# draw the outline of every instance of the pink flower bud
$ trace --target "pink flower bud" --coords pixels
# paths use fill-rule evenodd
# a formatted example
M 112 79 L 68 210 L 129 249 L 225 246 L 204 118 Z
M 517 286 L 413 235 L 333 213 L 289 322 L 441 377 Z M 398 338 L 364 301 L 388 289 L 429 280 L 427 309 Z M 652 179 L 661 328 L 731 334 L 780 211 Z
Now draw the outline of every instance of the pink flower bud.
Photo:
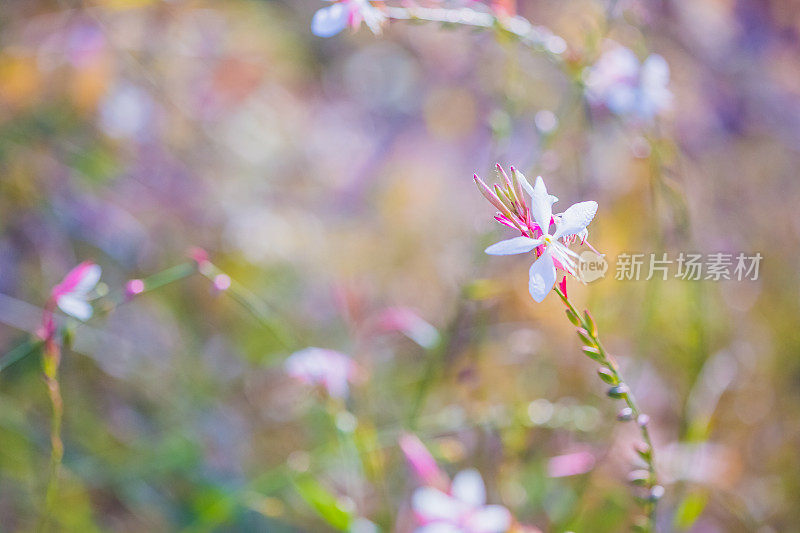
M 222 273 L 215 276 L 213 280 L 213 285 L 216 290 L 221 292 L 226 290 L 230 288 L 231 284 L 231 278 L 226 274 Z
M 198 270 L 202 273 L 207 271 L 210 265 L 209 256 L 207 251 L 202 248 L 198 247 L 193 247 L 188 251 L 188 255 L 197 265 Z
M 131 279 L 126 283 L 125 288 L 125 294 L 127 298 L 132 298 L 144 292 L 145 288 L 145 285 L 143 281 L 139 279 Z

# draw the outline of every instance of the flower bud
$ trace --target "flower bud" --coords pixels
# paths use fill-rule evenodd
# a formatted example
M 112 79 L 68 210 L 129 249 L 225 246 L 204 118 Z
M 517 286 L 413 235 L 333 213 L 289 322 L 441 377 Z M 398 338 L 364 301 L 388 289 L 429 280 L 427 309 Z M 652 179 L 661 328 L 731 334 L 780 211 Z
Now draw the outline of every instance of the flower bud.
M 587 330 L 583 328 L 577 329 L 577 334 L 583 342 L 587 345 L 592 347 L 596 346 L 595 342 L 590 336 Z
M 650 477 L 650 471 L 643 469 L 638 469 L 629 473 L 628 477 L 628 481 L 632 484 L 638 486 L 645 486 L 648 484 Z
M 598 331 L 593 318 L 589 311 L 585 309 L 584 316 L 586 328 L 590 334 L 594 337 L 598 336 Z
M 126 283 L 125 288 L 125 294 L 126 298 L 130 299 L 144 292 L 145 288 L 145 285 L 143 281 L 139 279 L 131 279 Z
M 625 422 L 629 421 L 633 419 L 633 412 L 631 408 L 625 406 L 617 415 L 617 420 L 621 422 Z
M 665 495 L 665 490 L 663 486 L 659 485 L 654 485 L 651 490 L 648 498 L 650 502 L 654 503 L 661 499 Z
M 574 325 L 580 327 L 581 323 L 580 319 L 570 308 L 566 309 L 566 314 L 569 321 Z
M 599 377 L 606 383 L 610 385 L 617 385 L 618 381 L 617 377 L 607 368 L 602 368 L 597 371 Z
M 583 346 L 582 349 L 583 353 L 592 359 L 599 362 L 603 362 L 603 356 L 596 347 L 592 346 Z
M 227 274 L 221 273 L 214 277 L 213 281 L 213 285 L 214 289 L 221 292 L 226 290 L 230 288 L 232 282 L 230 277 Z
M 615 399 L 621 399 L 625 397 L 629 391 L 629 388 L 623 383 L 610 388 L 607 393 L 608 396 Z
M 645 443 L 637 443 L 634 447 L 636 452 L 644 461 L 649 462 L 652 456 L 651 453 L 651 448 Z

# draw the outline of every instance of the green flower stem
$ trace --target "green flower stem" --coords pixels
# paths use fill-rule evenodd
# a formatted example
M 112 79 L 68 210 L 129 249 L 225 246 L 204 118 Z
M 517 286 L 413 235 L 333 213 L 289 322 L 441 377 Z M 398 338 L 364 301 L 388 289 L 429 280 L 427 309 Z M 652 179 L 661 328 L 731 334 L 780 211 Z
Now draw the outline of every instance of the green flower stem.
M 299 346 L 299 341 L 288 336 L 289 328 L 284 328 L 267 305 L 251 292 L 236 281 L 232 281 L 228 291 L 231 297 L 253 316 L 261 325 L 265 327 L 284 348 L 288 349 L 294 346 Z M 137 298 L 144 294 L 155 291 L 165 286 L 187 278 L 198 272 L 198 266 L 193 260 L 173 266 L 141 279 L 144 285 L 144 290 L 133 297 Z M 0 372 L 33 353 L 38 353 L 43 341 L 37 338 L 31 338 L 20 344 L 0 358 Z M 133 298 L 122 288 L 112 292 L 107 296 L 101 299 L 95 310 L 95 317 L 107 315 Z M 200 269 L 200 274 L 213 282 L 214 276 L 225 273 L 212 263 L 206 263 L 204 268 Z M 71 328 L 73 331 L 79 329 L 84 323 L 78 323 Z
M 18 345 L 8 352 L 0 360 L 0 372 L 1 372 L 18 361 L 26 357 L 32 353 L 37 353 L 44 343 L 41 339 L 35 338 L 31 338 Z
M 292 329 L 278 318 L 276 313 L 272 311 L 268 305 L 251 291 L 232 278 L 230 286 L 226 291 L 231 297 L 257 320 L 283 348 L 289 350 L 299 347 L 302 343 L 290 333 Z M 219 275 L 227 275 L 213 263 L 207 262 L 199 268 L 200 274 L 213 282 L 215 277 Z
M 654 532 L 657 502 L 664 490 L 659 486 L 655 466 L 654 450 L 648 427 L 648 417 L 640 409 L 633 393 L 626 384 L 613 357 L 609 355 L 600 340 L 595 323 L 588 311 L 580 314 L 565 294 L 556 286 L 555 291 L 567 307 L 567 317 L 578 328 L 578 335 L 585 344 L 583 352 L 602 366 L 599 372 L 601 379 L 612 386 L 607 394 L 611 397 L 624 400 L 627 406 L 618 417 L 622 421 L 633 420 L 639 428 L 644 445 L 636 448 L 637 453 L 646 465 L 646 475 L 640 477 L 635 470 L 630 480 L 635 484 L 645 487 L 648 493 L 643 499 L 643 505 L 646 517 L 644 521 L 635 525 L 639 532 Z
M 43 532 L 48 530 L 50 519 L 58 493 L 58 484 L 64 452 L 64 447 L 61 435 L 64 408 L 58 373 L 62 353 L 62 349 L 52 339 L 45 342 L 42 363 L 42 367 L 52 409 L 51 430 L 50 434 L 51 446 L 51 452 L 47 486 L 45 494 L 45 500 L 37 531 Z M 68 350 L 70 341 L 68 336 L 64 336 L 63 350 Z
M 194 262 L 187 262 L 166 269 L 143 279 L 144 291 L 138 295 L 151 292 L 171 283 L 187 278 L 197 272 L 197 268 Z M 19 361 L 32 354 L 39 353 L 39 348 L 45 343 L 41 339 L 34 337 L 18 345 L 0 359 L 0 372 Z M 103 304 L 97 306 L 95 316 L 100 316 L 109 313 L 130 299 L 123 289 L 112 293 L 103 299 Z M 71 329 L 78 329 L 83 323 L 79 323 Z
M 61 429 L 63 417 L 63 401 L 57 375 L 44 377 L 45 379 L 52 408 L 51 431 L 50 437 L 51 443 L 51 453 L 48 480 L 45 496 L 45 504 L 37 531 L 47 531 L 52 511 L 58 492 L 58 483 L 64 450 L 63 442 L 61 438 Z

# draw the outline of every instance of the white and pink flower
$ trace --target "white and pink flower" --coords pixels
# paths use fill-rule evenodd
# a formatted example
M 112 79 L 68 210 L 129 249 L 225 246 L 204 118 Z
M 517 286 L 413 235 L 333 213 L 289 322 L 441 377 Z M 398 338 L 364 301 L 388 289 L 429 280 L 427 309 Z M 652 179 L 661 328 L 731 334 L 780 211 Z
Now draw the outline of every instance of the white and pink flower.
M 332 37 L 348 27 L 354 30 L 358 29 L 363 21 L 373 33 L 380 34 L 386 16 L 368 0 L 328 0 L 332 5 L 320 9 L 314 14 L 311 24 L 312 33 L 320 37 Z
M 596 213 L 598 206 L 594 201 L 579 202 L 571 206 L 562 213 L 553 215 L 552 207 L 559 199 L 549 194 L 542 178 L 538 177 L 532 187 L 523 174 L 511 167 L 512 177 L 508 176 L 498 164 L 498 169 L 505 181 L 505 187 L 496 186 L 493 192 L 475 174 L 474 178 L 482 194 L 500 211 L 494 218 L 503 224 L 521 232 L 520 236 L 498 242 L 487 248 L 486 253 L 492 255 L 508 255 L 534 252 L 537 258 L 529 270 L 529 292 L 535 301 L 542 302 L 554 285 L 557 277 L 556 270 L 561 270 L 577 278 L 577 266 L 578 254 L 569 249 L 568 245 L 578 241 L 585 244 L 588 237 L 587 227 Z M 525 193 L 530 197 L 530 203 L 526 200 Z
M 51 300 L 65 313 L 85 322 L 93 315 L 93 310 L 89 300 L 89 293 L 95 288 L 101 277 L 101 267 L 90 261 L 86 261 L 73 268 L 60 283 L 51 290 Z
M 345 398 L 349 392 L 349 385 L 357 381 L 359 373 L 359 367 L 349 356 L 333 350 L 313 347 L 309 347 L 294 353 L 289 356 L 284 363 L 284 368 L 288 375 L 307 385 L 323 387 L 332 398 Z
M 41 326 L 37 332 L 38 336 L 44 340 L 51 346 L 54 342 L 56 327 L 54 315 L 55 307 L 59 308 L 65 313 L 82 321 L 88 320 L 93 315 L 93 309 L 89 301 L 91 292 L 97 284 L 101 276 L 101 268 L 97 265 L 90 261 L 86 261 L 73 268 L 63 279 L 63 280 L 52 288 L 49 298 L 44 308 Z
M 486 490 L 482 479 L 477 470 L 470 469 L 459 472 L 454 478 L 448 492 L 430 486 L 420 487 L 414 491 L 412 498 L 412 507 L 421 526 L 416 529 L 416 533 L 502 533 L 508 531 L 512 523 L 511 513 L 503 505 L 486 505 Z

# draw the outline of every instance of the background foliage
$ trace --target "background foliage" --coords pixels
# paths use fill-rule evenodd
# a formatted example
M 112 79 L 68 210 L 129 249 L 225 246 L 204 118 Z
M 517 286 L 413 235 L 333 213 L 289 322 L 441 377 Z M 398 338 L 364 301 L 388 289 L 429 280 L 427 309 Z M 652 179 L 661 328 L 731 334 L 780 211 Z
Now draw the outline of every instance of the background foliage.
M 792 2 L 718 1 L 520 1 L 520 13 L 562 36 L 569 45 L 565 70 L 503 35 L 427 24 L 392 23 L 379 38 L 364 30 L 324 40 L 308 31 L 317 1 L 3 1 L 0 12 L 0 341 L 3 354 L 30 338 L 49 290 L 72 266 L 89 257 L 101 264 L 110 288 L 183 262 L 191 245 L 207 248 L 214 262 L 259 301 L 259 318 L 197 275 L 143 296 L 78 330 L 74 349 L 62 357 L 65 463 L 54 520 L 65 531 L 327 530 L 364 516 L 385 530 L 410 528 L 407 498 L 414 487 L 396 443 L 401 430 L 415 430 L 450 473 L 475 465 L 486 479 L 491 500 L 507 505 L 519 519 L 548 531 L 621 531 L 634 505 L 624 481 L 636 428 L 610 423 L 616 413 L 579 348 L 556 297 L 536 306 L 525 290 L 526 260 L 486 260 L 482 248 L 505 235 L 470 181 L 473 172 L 490 177 L 495 162 L 517 165 L 531 177 L 541 173 L 566 205 L 590 197 L 601 204 L 591 239 L 604 253 L 762 252 L 762 274 L 756 282 L 615 281 L 612 274 L 585 287 L 569 285 L 573 299 L 588 304 L 650 416 L 667 493 L 660 512 L 662 531 L 797 531 L 800 457 L 798 294 L 798 144 L 800 132 L 798 18 Z M 0 530 L 32 530 L 40 510 L 49 459 L 49 407 L 36 353 L 0 371 Z M 609 37 L 639 53 L 660 52 L 672 68 L 673 112 L 649 128 L 588 111 L 568 66 L 592 63 Z M 323 397 L 288 379 L 280 365 L 288 353 L 312 344 L 350 353 L 369 377 L 354 389 L 348 407 L 358 422 L 333 416 Z M 374 317 L 393 306 L 410 306 L 441 332 L 441 344 L 427 350 L 397 334 L 376 331 Z M 550 457 L 585 450 L 597 459 L 590 473 L 562 478 L 546 475 Z

